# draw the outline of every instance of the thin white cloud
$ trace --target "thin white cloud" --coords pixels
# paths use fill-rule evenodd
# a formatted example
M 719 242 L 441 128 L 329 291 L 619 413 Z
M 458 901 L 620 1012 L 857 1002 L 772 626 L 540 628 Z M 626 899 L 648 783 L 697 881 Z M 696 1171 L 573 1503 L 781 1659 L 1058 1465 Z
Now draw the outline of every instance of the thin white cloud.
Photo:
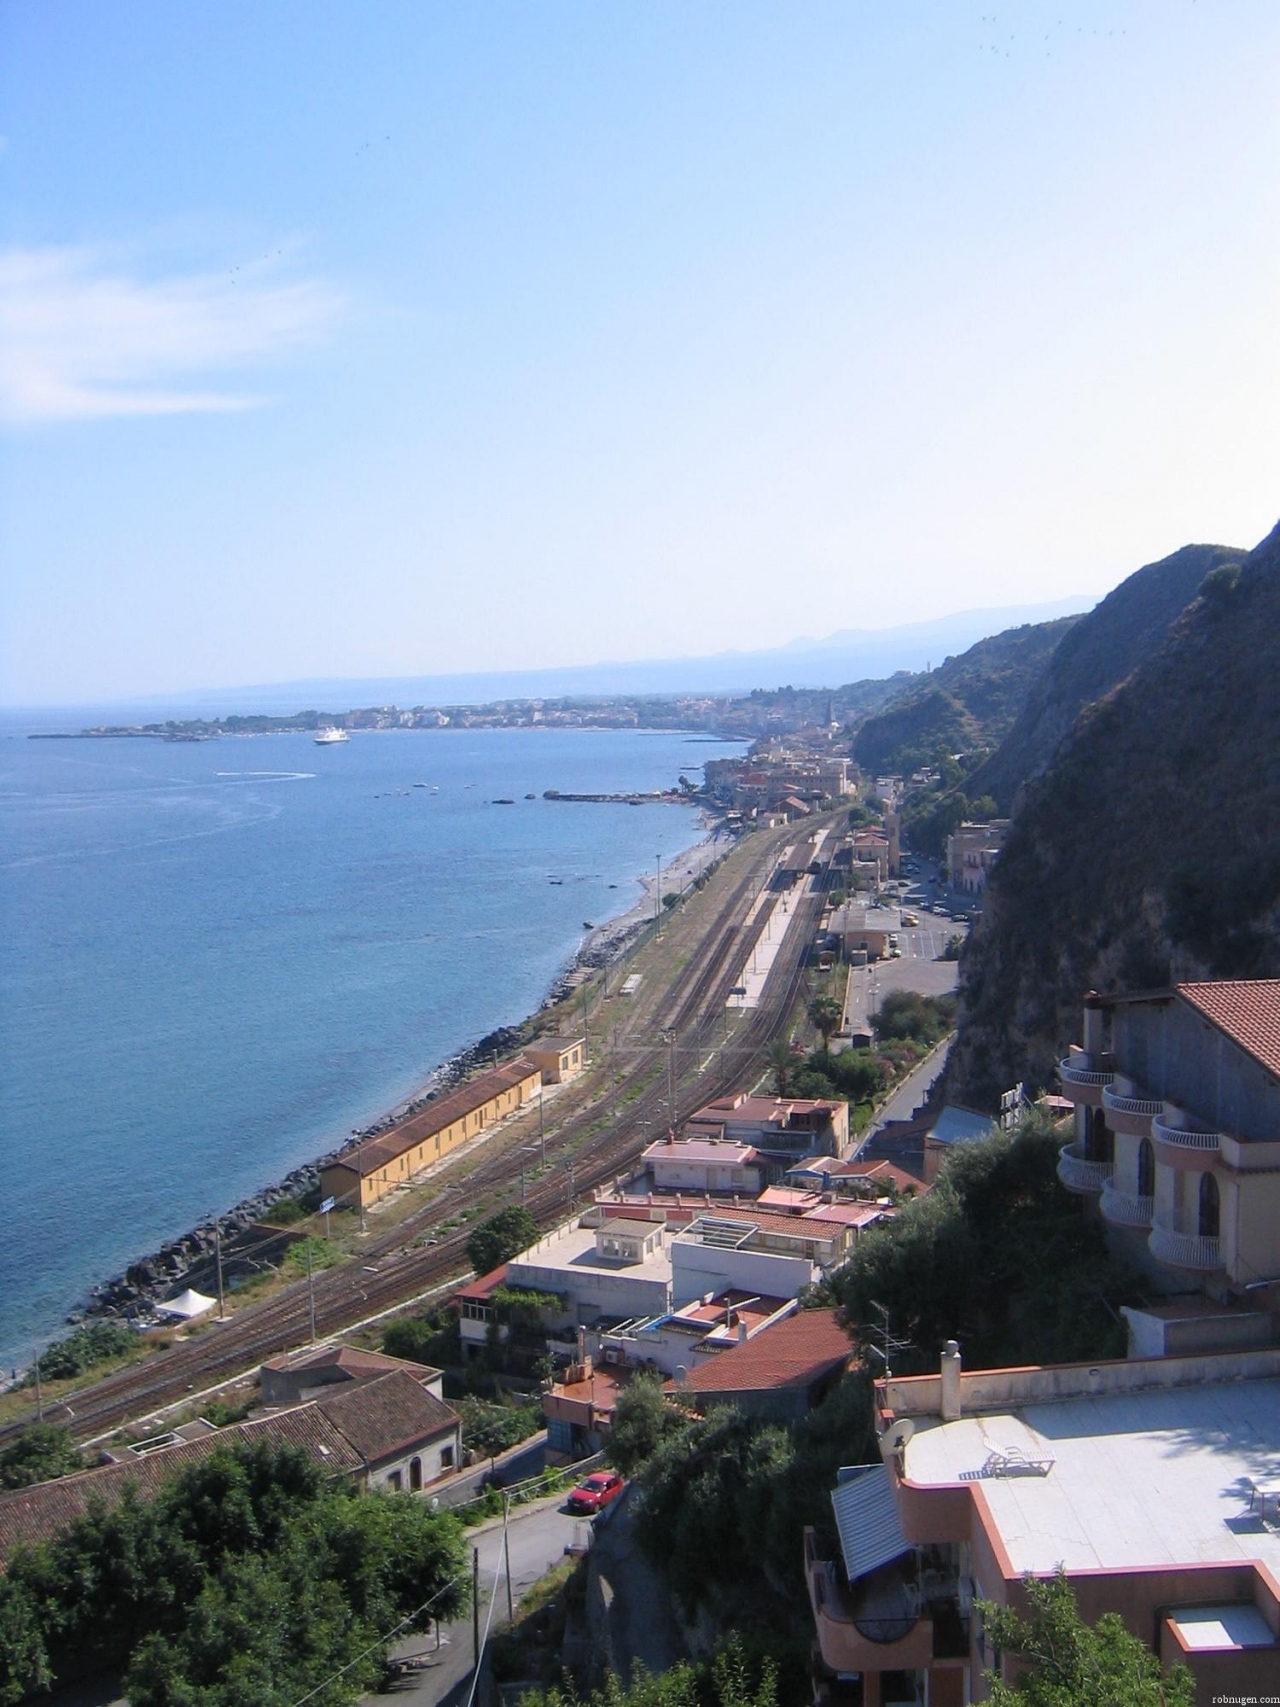
M 154 278 L 134 277 L 94 250 L 50 246 L 0 252 L 0 414 L 16 424 L 242 410 L 260 405 L 266 398 L 242 389 L 245 373 L 294 346 L 317 340 L 334 321 L 342 302 L 333 289 L 315 281 L 284 281 L 266 270 L 248 267 Z M 225 387 L 218 385 L 218 375 L 236 376 Z

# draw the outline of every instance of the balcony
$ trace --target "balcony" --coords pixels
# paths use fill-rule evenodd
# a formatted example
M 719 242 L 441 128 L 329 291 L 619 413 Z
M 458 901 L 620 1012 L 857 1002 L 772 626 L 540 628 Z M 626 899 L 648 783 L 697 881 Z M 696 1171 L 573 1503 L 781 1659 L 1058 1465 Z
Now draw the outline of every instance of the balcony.
M 1108 1123 L 1115 1131 L 1141 1137 L 1150 1136 L 1152 1119 L 1164 1112 L 1164 1101 L 1132 1093 L 1117 1092 L 1111 1085 L 1102 1089 L 1102 1105 L 1108 1114 Z
M 1158 1261 L 1171 1267 L 1202 1273 L 1212 1272 L 1222 1267 L 1221 1238 L 1180 1232 L 1162 1223 L 1156 1223 L 1151 1229 L 1148 1244 L 1152 1256 Z
M 1102 1187 L 1101 1212 L 1104 1218 L 1113 1225 L 1143 1228 L 1149 1228 L 1152 1224 L 1154 1209 L 1154 1200 L 1152 1196 L 1134 1194 L 1117 1189 L 1109 1179 Z
M 1162 1115 L 1152 1119 L 1151 1135 L 1156 1144 L 1156 1157 L 1162 1164 L 1183 1169 L 1206 1169 L 1220 1151 L 1220 1133 L 1173 1125 Z
M 1094 1161 L 1086 1158 L 1083 1144 L 1076 1143 L 1060 1149 L 1057 1175 L 1060 1182 L 1067 1190 L 1084 1194 L 1100 1193 L 1112 1176 L 1114 1169 L 1112 1163 Z
M 1088 1063 L 1090 1058 L 1084 1054 L 1058 1062 L 1058 1072 L 1064 1094 L 1074 1102 L 1094 1107 L 1099 1106 L 1104 1088 L 1112 1083 L 1115 1075 L 1111 1072 L 1094 1070 Z
M 818 1642 L 824 1665 L 836 1674 L 922 1669 L 935 1657 L 934 1624 L 905 1585 L 892 1585 L 901 1591 L 889 1596 L 850 1589 L 833 1563 L 817 1558 L 813 1530 L 805 1530 L 805 1567 Z

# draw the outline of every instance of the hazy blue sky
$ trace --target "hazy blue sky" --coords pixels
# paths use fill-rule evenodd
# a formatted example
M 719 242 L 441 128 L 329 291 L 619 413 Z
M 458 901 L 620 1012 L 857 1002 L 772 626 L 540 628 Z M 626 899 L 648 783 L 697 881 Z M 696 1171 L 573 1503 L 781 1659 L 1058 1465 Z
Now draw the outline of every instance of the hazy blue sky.
M 0 311 L 6 701 L 53 701 L 291 677 L 464 670 L 692 653 L 1106 588 L 1189 539 L 1253 545 L 1280 513 L 1280 4 L 1266 0 L 1057 0 L 1053 3 L 655 1 L 9 0 L 1 6 Z

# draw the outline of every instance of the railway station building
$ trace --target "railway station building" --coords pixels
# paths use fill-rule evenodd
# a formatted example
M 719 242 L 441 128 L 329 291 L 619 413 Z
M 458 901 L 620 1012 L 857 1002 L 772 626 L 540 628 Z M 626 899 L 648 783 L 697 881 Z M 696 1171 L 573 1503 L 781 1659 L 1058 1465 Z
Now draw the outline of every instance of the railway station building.
M 321 1169 L 321 1198 L 334 1198 L 335 1207 L 369 1207 L 501 1119 L 523 1107 L 542 1088 L 543 1069 L 526 1055 L 513 1061 L 480 1074 L 446 1096 L 429 1103 L 426 1108 L 324 1163 Z

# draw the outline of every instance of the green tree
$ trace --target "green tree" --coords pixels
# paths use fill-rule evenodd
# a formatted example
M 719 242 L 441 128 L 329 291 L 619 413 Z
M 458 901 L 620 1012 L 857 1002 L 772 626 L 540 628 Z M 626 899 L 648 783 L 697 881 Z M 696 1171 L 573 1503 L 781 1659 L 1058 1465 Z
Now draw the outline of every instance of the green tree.
M 992 1707 L 1193 1707 L 1195 1695 L 1191 1674 L 1181 1665 L 1166 1674 L 1150 1650 L 1128 1631 L 1118 1613 L 1105 1613 L 1093 1627 L 1082 1621 L 1066 1574 L 1061 1573 L 1050 1580 L 1024 1579 L 1030 1615 L 1025 1619 L 1010 1609 L 979 1602 L 987 1635 L 998 1649 L 1025 1662 L 1029 1669 L 1011 1685 L 988 1673 Z
M 382 1350 L 389 1355 L 430 1366 L 445 1366 L 460 1363 L 462 1358 L 460 1333 L 457 1316 L 453 1310 L 444 1307 L 423 1317 L 402 1318 L 389 1324 L 383 1333 Z
M 829 1059 L 830 1038 L 839 1028 L 843 1014 L 842 1005 L 836 998 L 826 995 L 814 997 L 808 1004 L 807 1015 L 811 1023 L 822 1037 L 824 1059 Z
M 1123 1355 L 1123 1333 L 1118 1326 L 1117 1305 L 1137 1299 L 1134 1278 L 1110 1258 L 1103 1233 L 1060 1187 L 1055 1173 L 1060 1139 L 1045 1116 L 1034 1112 L 1013 1132 L 953 1147 L 931 1192 L 908 1203 L 891 1221 L 866 1232 L 836 1279 L 844 1308 L 852 1324 L 872 1323 L 877 1304 L 889 1309 L 894 1332 L 914 1348 L 902 1367 L 933 1368 L 947 1338 L 958 1338 L 972 1367 L 1056 1362 Z
M 521 1707 L 778 1707 L 777 1664 L 768 1653 L 758 1663 L 749 1658 L 740 1639 L 735 1635 L 717 1649 L 709 1666 L 697 1667 L 684 1660 L 657 1675 L 650 1673 L 641 1665 L 635 1666 L 630 1684 L 625 1685 L 614 1675 L 608 1675 L 603 1688 L 583 1698 L 571 1688 L 529 1692 L 521 1697 Z
M 532 1215 L 522 1206 L 512 1205 L 498 1212 L 480 1225 L 469 1236 L 466 1247 L 469 1260 L 478 1276 L 487 1274 L 535 1242 L 538 1236 L 538 1226 Z
M 25 1583 L 0 1576 L 0 1707 L 13 1707 L 38 1690 L 48 1689 L 53 1680 L 37 1600 Z
M 644 1373 L 637 1376 L 618 1398 L 606 1448 L 607 1460 L 629 1478 L 650 1459 L 664 1441 L 690 1426 L 690 1417 L 666 1401 L 661 1375 Z
M 873 1028 L 878 1040 L 910 1039 L 929 1046 L 942 1038 L 953 1024 L 956 1004 L 954 997 L 930 997 L 906 990 L 894 990 L 885 994 L 873 1021 Z
M 795 1059 L 789 1042 L 784 1039 L 776 1039 L 769 1046 L 766 1052 L 766 1057 L 774 1077 L 774 1087 L 775 1095 L 780 1098 L 786 1097 L 795 1066 Z
M 28 1426 L 10 1445 L 0 1452 L 0 1487 L 7 1489 L 21 1488 L 69 1474 L 84 1467 L 83 1459 L 67 1431 L 53 1424 L 37 1423 Z

